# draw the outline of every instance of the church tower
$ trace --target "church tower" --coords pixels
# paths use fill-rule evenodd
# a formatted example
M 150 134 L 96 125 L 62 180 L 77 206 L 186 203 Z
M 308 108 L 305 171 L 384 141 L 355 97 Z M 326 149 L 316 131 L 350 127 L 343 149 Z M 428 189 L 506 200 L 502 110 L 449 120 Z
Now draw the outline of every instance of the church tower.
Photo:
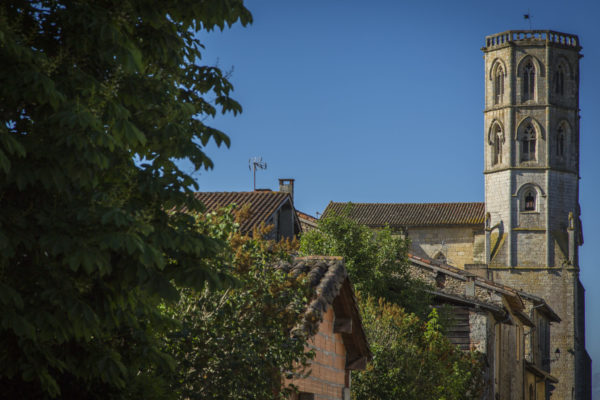
M 579 197 L 579 63 L 581 47 L 578 36 L 550 31 L 510 31 L 488 36 L 483 50 L 485 61 L 484 157 L 486 230 L 485 251 L 489 275 L 496 281 L 544 298 L 563 321 L 552 328 L 550 342 L 551 357 L 544 361 L 548 372 L 559 379 L 552 393 L 552 399 L 589 399 L 589 358 L 585 349 L 584 324 L 584 290 L 579 280 L 578 246 L 583 242 L 580 219 Z

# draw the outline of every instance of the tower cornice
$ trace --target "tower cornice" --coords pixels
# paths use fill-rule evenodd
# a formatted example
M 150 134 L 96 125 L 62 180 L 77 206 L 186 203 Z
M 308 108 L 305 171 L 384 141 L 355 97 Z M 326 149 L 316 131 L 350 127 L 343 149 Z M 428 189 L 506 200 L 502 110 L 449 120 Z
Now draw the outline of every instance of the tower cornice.
M 484 175 L 512 170 L 517 171 L 550 171 L 559 172 L 572 174 L 576 176 L 579 180 L 580 178 L 578 173 L 572 170 L 558 168 L 554 167 L 542 166 L 512 166 L 508 167 L 504 167 L 495 169 L 483 170 Z
M 566 111 L 575 111 L 579 112 L 581 110 L 577 107 L 570 107 L 552 103 L 537 103 L 533 104 L 513 104 L 497 105 L 483 109 L 483 114 L 487 113 L 501 110 L 506 109 L 523 109 L 528 110 L 542 109 L 552 107 L 556 109 L 560 109 Z

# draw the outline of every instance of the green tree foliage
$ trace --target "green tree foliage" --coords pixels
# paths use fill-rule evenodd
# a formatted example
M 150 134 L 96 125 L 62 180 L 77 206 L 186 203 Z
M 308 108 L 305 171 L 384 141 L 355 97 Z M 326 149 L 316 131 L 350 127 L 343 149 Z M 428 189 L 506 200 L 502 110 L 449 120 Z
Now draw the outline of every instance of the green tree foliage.
M 376 400 L 384 399 L 417 400 L 427 399 L 438 400 L 474 400 L 480 398 L 482 381 L 480 361 L 475 353 L 464 353 L 450 343 L 443 334 L 436 310 L 432 310 L 426 324 L 413 314 L 408 314 L 401 308 L 382 299 L 376 300 L 372 296 L 361 301 L 361 312 L 363 323 L 373 354 L 373 359 L 364 370 L 353 374 L 352 388 L 353 396 L 358 400 Z
M 161 381 L 153 376 L 173 363 L 159 348 L 157 340 L 169 325 L 156 306 L 163 301 L 176 301 L 179 295 L 172 282 L 181 287 L 202 287 L 207 281 L 216 287 L 221 280 L 209 260 L 221 250 L 222 242 L 197 231 L 192 216 L 168 210 L 201 210 L 201 205 L 190 195 L 195 185 L 192 177 L 177 166 L 176 159 L 188 159 L 196 169 L 213 167 L 203 148 L 209 140 L 228 145 L 227 135 L 202 123 L 218 112 L 240 113 L 242 107 L 230 97 L 232 86 L 218 68 L 200 64 L 202 45 L 197 37 L 200 31 L 227 27 L 238 21 L 246 25 L 252 17 L 240 0 L 162 0 L 7 0 L 0 3 L 0 269 L 0 387 L 14 398 L 121 398 L 126 395 L 149 398 L 153 392 L 159 398 Z
M 425 286 L 408 274 L 408 263 L 407 258 L 409 246 L 409 240 L 395 234 L 387 227 L 377 230 L 373 230 L 347 217 L 346 212 L 339 215 L 333 214 L 319 220 L 318 229 L 307 232 L 302 236 L 300 244 L 300 253 L 306 255 L 324 255 L 343 256 L 350 279 L 357 291 L 378 298 L 384 298 L 424 317 L 429 313 L 430 298 L 424 291 Z
M 251 237 L 240 233 L 229 209 L 198 218 L 199 229 L 205 234 L 227 240 L 228 245 L 215 260 L 218 268 L 234 267 L 233 275 L 239 281 L 237 286 L 221 290 L 184 290 L 180 301 L 168 311 L 182 321 L 182 326 L 168 337 L 168 347 L 177 361 L 177 375 L 173 389 L 183 399 L 266 399 L 285 398 L 292 388 L 282 386 L 284 374 L 301 373 L 310 355 L 306 350 L 307 338 L 290 333 L 300 320 L 310 295 L 308 285 L 303 278 L 292 279 L 283 272 L 269 266 L 276 259 L 286 258 L 297 246 L 297 242 L 276 242 L 262 239 L 267 231 L 264 227 L 257 229 Z

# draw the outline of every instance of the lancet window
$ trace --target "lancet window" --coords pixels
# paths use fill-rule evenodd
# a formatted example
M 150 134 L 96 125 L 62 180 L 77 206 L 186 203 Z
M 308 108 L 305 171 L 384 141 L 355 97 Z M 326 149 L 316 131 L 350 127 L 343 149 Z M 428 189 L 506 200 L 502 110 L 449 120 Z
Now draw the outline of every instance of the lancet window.
M 554 80 L 554 90 L 555 94 L 562 95 L 564 94 L 564 69 L 562 65 L 559 65 L 555 73 Z
M 504 91 L 504 72 L 502 66 L 498 65 L 495 72 L 494 79 L 494 103 L 497 104 L 503 103 L 502 102 Z
M 521 141 L 521 161 L 532 161 L 536 160 L 536 134 L 533 126 L 530 122 L 524 129 Z
M 502 163 L 502 131 L 500 126 L 497 123 L 492 130 L 492 145 L 491 143 L 492 149 L 492 165 L 494 165 Z
M 527 61 L 523 69 L 522 90 L 522 95 L 523 101 L 530 100 L 534 99 L 535 89 L 535 68 L 532 61 Z
M 565 130 L 563 126 L 564 125 L 559 125 L 557 132 L 556 155 L 559 157 L 563 157 L 565 153 Z

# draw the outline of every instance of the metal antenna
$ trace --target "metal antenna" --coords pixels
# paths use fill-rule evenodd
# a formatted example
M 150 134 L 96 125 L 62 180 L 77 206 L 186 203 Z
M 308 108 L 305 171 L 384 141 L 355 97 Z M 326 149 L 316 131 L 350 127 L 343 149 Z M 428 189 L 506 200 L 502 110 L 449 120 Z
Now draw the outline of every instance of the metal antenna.
M 249 160 L 249 169 L 254 172 L 253 173 L 253 189 L 255 192 L 256 188 L 256 171 L 257 169 L 261 169 L 263 170 L 267 169 L 267 163 L 262 160 L 262 157 L 254 157 L 250 159 Z

